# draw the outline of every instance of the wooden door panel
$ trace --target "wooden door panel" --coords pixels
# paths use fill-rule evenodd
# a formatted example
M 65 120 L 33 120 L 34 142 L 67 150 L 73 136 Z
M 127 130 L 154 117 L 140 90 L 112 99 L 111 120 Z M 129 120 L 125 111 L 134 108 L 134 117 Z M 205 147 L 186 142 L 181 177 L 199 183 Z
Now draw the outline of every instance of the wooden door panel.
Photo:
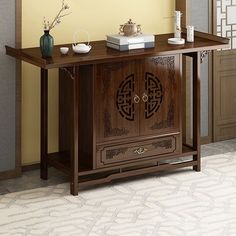
M 220 106 L 220 114 L 223 119 L 226 118 L 235 117 L 236 115 L 236 100 L 235 93 L 236 83 L 235 79 L 236 75 L 236 70 L 232 70 L 234 71 L 229 71 L 221 73 L 219 73 L 220 85 L 220 92 L 219 96 L 221 96 L 221 100 L 219 104 Z M 228 102 L 231 101 L 230 103 Z
M 179 119 L 180 87 L 180 81 L 178 72 L 179 64 L 179 56 L 168 56 L 166 57 L 158 57 L 148 58 L 143 61 L 142 76 L 140 83 L 140 95 L 142 99 L 140 111 L 140 135 L 160 134 L 168 132 L 177 131 L 180 129 Z
M 221 66 L 219 67 L 219 65 L 225 63 L 219 63 L 225 60 L 229 61 L 230 57 L 229 55 L 224 55 L 221 61 L 220 58 L 222 57 L 218 54 L 218 60 L 214 61 L 218 63 L 218 68 L 221 68 L 216 74 L 215 72 L 214 90 L 214 138 L 218 141 L 233 138 L 235 138 L 236 122 L 236 100 L 235 96 L 236 80 L 236 71 L 234 67 L 233 69 L 233 64 L 229 63 L 227 67 Z M 223 52 L 219 53 L 223 55 Z M 235 58 L 235 55 L 232 56 Z M 231 69 L 230 67 L 231 64 Z
M 103 142 L 137 136 L 138 134 L 139 119 L 138 106 L 134 101 L 134 99 L 139 99 L 137 92 L 138 88 L 137 78 L 135 70 L 135 61 L 128 61 L 124 62 L 100 64 L 95 69 L 96 78 L 95 85 L 95 110 L 96 108 L 95 119 L 97 120 L 96 135 L 98 142 Z
M 236 138 L 236 108 L 235 110 L 236 102 L 235 98 L 236 78 L 236 72 L 235 68 L 236 58 L 236 36 L 234 32 L 236 27 L 235 16 L 235 5 L 234 1 L 219 0 L 215 0 L 213 3 L 213 32 L 219 36 L 231 38 L 228 50 L 221 50 L 214 52 L 213 57 L 214 61 L 213 68 L 213 112 L 213 137 L 214 141 L 219 141 L 228 139 L 232 138 Z
M 219 66 L 215 69 L 218 69 L 218 71 L 230 71 L 235 70 L 236 60 L 236 50 L 234 49 L 232 50 L 218 51 L 214 52 L 214 61 L 216 66 Z

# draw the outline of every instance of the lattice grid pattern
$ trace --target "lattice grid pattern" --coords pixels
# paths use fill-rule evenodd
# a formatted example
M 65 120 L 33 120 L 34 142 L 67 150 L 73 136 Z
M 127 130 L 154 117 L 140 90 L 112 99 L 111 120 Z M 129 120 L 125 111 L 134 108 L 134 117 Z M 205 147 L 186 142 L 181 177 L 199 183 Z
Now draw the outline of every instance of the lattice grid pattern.
M 217 16 L 217 35 L 219 36 L 226 37 L 230 38 L 230 48 L 228 49 L 236 49 L 236 0 L 216 0 Z

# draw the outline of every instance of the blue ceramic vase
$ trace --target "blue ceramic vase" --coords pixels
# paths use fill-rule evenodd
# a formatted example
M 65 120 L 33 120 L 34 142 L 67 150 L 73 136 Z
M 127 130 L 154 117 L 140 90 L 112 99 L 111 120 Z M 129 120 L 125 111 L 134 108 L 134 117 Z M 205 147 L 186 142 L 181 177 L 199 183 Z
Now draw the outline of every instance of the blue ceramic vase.
M 46 58 L 47 57 L 51 57 L 53 52 L 54 40 L 52 36 L 50 35 L 48 30 L 45 30 L 44 33 L 45 34 L 41 36 L 40 41 L 40 48 L 42 56 L 42 57 Z

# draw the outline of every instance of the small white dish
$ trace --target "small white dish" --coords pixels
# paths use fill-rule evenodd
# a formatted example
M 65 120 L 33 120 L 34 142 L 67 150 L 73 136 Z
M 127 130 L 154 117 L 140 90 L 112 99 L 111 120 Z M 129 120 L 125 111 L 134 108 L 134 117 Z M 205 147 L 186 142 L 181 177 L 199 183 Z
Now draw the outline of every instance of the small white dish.
M 169 38 L 168 41 L 169 45 L 170 44 L 178 45 L 185 44 L 185 39 L 181 38 Z
M 92 48 L 91 45 L 83 44 L 84 43 L 80 43 L 76 44 L 72 44 L 72 48 L 75 53 L 88 53 L 91 49 Z
M 67 47 L 60 47 L 60 50 L 61 54 L 65 55 L 69 52 L 69 48 Z

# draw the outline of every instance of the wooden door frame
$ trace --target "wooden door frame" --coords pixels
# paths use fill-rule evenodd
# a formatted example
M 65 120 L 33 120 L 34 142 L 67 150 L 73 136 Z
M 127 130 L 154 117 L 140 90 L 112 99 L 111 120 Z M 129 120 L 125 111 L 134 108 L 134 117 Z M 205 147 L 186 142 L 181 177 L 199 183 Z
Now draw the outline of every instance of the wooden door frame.
M 218 96 L 221 102 L 221 94 L 217 93 L 217 91 L 220 87 L 220 74 L 230 73 L 230 72 L 235 70 L 235 61 L 236 49 L 232 48 L 229 50 L 222 50 L 213 52 L 213 75 L 215 78 L 213 86 L 213 114 L 216 114 L 213 118 L 213 141 L 218 142 L 216 141 L 221 141 L 235 138 L 235 131 L 233 134 L 226 130 L 235 130 L 236 126 L 236 121 L 235 114 L 233 117 L 225 116 L 225 114 L 220 112 L 221 108 L 220 103 L 217 99 Z M 212 27 L 213 34 L 217 35 L 217 0 L 212 0 Z M 233 75 L 235 76 L 235 72 Z M 226 101 L 229 102 L 229 100 Z M 226 63 L 227 60 L 227 65 Z M 224 132 L 225 129 L 225 134 Z
M 7 171 L 1 172 L 0 175 L 0 180 L 5 179 L 7 179 L 17 177 L 21 175 L 21 62 L 18 60 L 16 60 L 16 76 L 15 80 L 16 90 L 16 97 L 15 102 L 16 106 L 15 111 L 15 160 L 15 169 Z M 15 47 L 17 48 L 21 48 L 22 46 L 22 0 L 15 0 Z
M 210 52 L 209 56 L 209 60 L 208 87 L 208 136 L 201 137 L 201 144 L 204 144 L 212 142 L 213 138 L 213 127 L 212 123 L 213 117 L 213 101 L 212 97 L 213 93 L 213 88 L 212 79 L 213 75 L 212 70 L 213 70 L 212 61 L 212 55 Z M 187 0 L 175 0 L 176 8 L 176 9 L 181 11 L 183 13 L 182 20 L 182 26 L 185 28 L 189 21 L 190 14 L 188 10 L 190 6 L 191 3 Z M 208 0 L 209 6 L 209 26 L 208 24 L 209 29 L 209 33 L 213 33 L 213 26 L 212 24 L 213 20 L 212 15 L 213 17 L 213 0 Z M 186 61 L 183 57 L 183 77 L 186 76 Z M 185 108 L 186 103 L 186 99 L 183 99 L 183 114 L 186 114 L 186 110 Z M 182 82 L 183 86 L 182 88 L 183 92 L 186 91 L 186 86 L 184 82 L 183 84 Z M 188 142 L 192 141 L 188 138 L 184 137 L 184 141 L 188 143 Z M 183 117 L 183 123 L 186 123 L 186 117 Z M 186 127 L 183 126 L 183 132 L 187 133 L 186 132 Z M 185 136 L 190 136 L 189 134 Z
M 209 68 L 208 73 L 209 78 L 208 83 L 209 88 L 208 89 L 208 98 L 209 108 L 208 106 L 209 111 L 208 116 L 209 114 L 208 123 L 208 143 L 212 142 L 213 140 L 213 52 L 211 52 L 210 54 L 209 52 L 208 63 L 209 61 L 208 70 Z M 208 25 L 209 29 L 209 33 L 213 34 L 213 0 L 208 0 L 209 8 L 209 23 Z

